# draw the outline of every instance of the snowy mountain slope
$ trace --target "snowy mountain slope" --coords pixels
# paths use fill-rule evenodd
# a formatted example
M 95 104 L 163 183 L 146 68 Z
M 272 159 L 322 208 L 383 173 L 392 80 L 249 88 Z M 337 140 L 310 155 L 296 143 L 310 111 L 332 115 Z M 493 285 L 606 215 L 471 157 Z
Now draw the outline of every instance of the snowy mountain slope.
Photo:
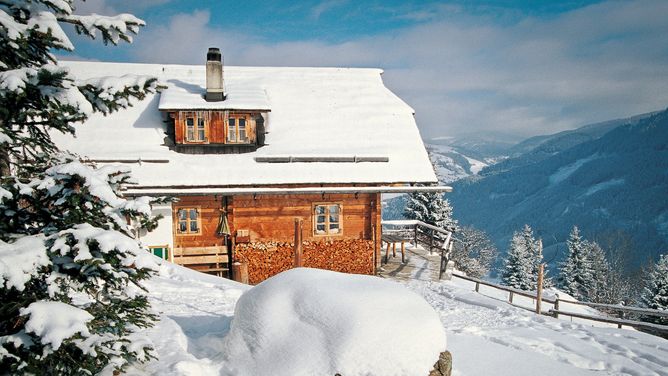
M 485 169 L 481 175 L 489 175 L 509 170 L 526 165 L 532 164 L 585 142 L 596 140 L 617 127 L 628 124 L 635 124 L 659 112 L 652 112 L 627 118 L 586 125 L 573 130 L 564 131 L 549 135 L 544 135 L 532 137 L 517 144 L 507 150 L 507 154 L 509 158 Z
M 485 175 L 485 170 L 476 181 L 461 181 L 454 184 L 454 192 L 448 196 L 453 204 L 457 218 L 464 224 L 471 224 L 487 232 L 500 249 L 505 249 L 512 233 L 526 223 L 530 224 L 543 239 L 546 247 L 565 240 L 572 225 L 577 225 L 589 239 L 616 231 L 622 231 L 632 239 L 636 247 L 631 264 L 635 267 L 649 258 L 656 259 L 660 252 L 668 248 L 668 125 L 668 110 L 643 120 L 616 128 L 597 139 L 581 143 L 569 149 L 556 151 L 553 155 L 497 173 Z M 552 252 L 545 257 L 553 258 Z
M 559 319 L 536 315 L 523 309 L 508 305 L 504 299 L 475 293 L 471 282 L 456 279 L 445 282 L 411 281 L 406 286 L 423 297 L 438 312 L 448 337 L 448 348 L 453 354 L 453 376 L 495 375 L 506 376 L 535 375 L 538 369 L 541 375 L 667 375 L 668 341 L 639 332 L 569 322 L 567 318 Z M 202 274 L 163 262 L 160 275 L 148 283 L 150 300 L 163 319 L 147 333 L 155 344 L 160 359 L 138 368 L 129 370 L 129 374 L 150 375 L 218 375 L 224 363 L 223 343 L 235 311 L 235 305 L 241 294 L 251 288 L 234 282 Z M 391 312 L 382 312 L 387 317 L 392 317 Z

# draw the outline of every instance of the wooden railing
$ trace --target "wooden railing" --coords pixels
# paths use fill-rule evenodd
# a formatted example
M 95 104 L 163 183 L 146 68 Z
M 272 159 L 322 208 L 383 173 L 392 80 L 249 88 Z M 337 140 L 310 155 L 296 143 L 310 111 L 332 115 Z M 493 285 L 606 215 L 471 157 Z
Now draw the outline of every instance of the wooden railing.
M 583 302 L 559 299 L 558 295 L 553 299 L 546 297 L 541 297 L 541 301 L 553 305 L 553 308 L 546 311 L 540 311 L 541 314 L 548 315 L 558 318 L 560 314 L 577 318 L 613 324 L 617 324 L 618 328 L 625 326 L 631 327 L 662 335 L 668 335 L 668 325 L 662 325 L 643 321 L 627 319 L 625 316 L 630 314 L 638 316 L 649 317 L 668 317 L 668 311 L 657 310 L 635 307 L 631 307 L 619 305 Z M 452 276 L 475 283 L 474 291 L 479 292 L 481 284 L 502 291 L 508 292 L 508 303 L 513 304 L 513 295 L 518 295 L 530 298 L 538 301 L 537 293 L 518 289 L 493 283 L 470 277 L 457 274 Z M 609 314 L 614 313 L 622 317 L 611 317 L 592 315 L 560 309 L 566 304 L 585 306 L 604 311 Z M 528 309 L 532 311 L 535 310 L 519 306 L 517 307 Z
M 383 234 L 393 234 L 413 243 L 416 247 L 421 246 L 431 253 L 436 252 L 440 252 L 439 280 L 441 279 L 446 270 L 447 266 L 454 241 L 453 232 L 423 222 L 418 220 L 388 220 L 381 222 Z

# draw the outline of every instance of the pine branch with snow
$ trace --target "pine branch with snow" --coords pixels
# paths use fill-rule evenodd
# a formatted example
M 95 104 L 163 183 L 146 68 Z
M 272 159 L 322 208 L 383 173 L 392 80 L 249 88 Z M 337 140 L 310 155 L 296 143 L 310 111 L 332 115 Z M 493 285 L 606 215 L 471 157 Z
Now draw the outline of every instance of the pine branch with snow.
M 0 165 L 2 172 L 0 185 L 0 370 L 14 374 L 92 374 L 122 370 L 130 363 L 147 361 L 153 357 L 151 343 L 139 334 L 140 329 L 151 326 L 156 317 L 150 310 L 142 282 L 152 276 L 155 266 L 150 255 L 135 239 L 137 228 L 154 228 L 158 218 L 151 217 L 151 205 L 155 200 L 144 198 L 127 199 L 121 196 L 121 188 L 131 182 L 128 170 L 110 166 L 99 168 L 81 163 L 78 157 L 61 153 L 49 136 L 56 131 L 73 134 L 76 126 L 95 112 L 107 114 L 127 107 L 160 89 L 155 78 L 140 76 L 106 77 L 79 81 L 72 77 L 67 68 L 58 65 L 54 53 L 59 50 L 72 51 L 74 47 L 61 27 L 63 23 L 74 24 L 77 32 L 93 37 L 101 33 L 103 43 L 128 41 L 144 22 L 131 15 L 106 16 L 73 14 L 73 0 L 48 0 L 12 1 L 0 0 Z
M 161 88 L 155 78 L 140 76 L 109 77 L 82 81 L 78 81 L 71 77 L 67 68 L 58 66 L 54 54 L 57 50 L 72 51 L 74 47 L 61 27 L 61 23 L 75 23 L 80 31 L 87 35 L 95 36 L 94 30 L 101 31 L 105 43 L 109 41 L 115 44 L 120 40 L 132 41 L 128 33 L 136 33 L 143 22 L 131 15 L 107 16 L 92 15 L 88 16 L 74 15 L 71 0 L 53 1 L 0 1 L 0 142 L 3 146 L 0 150 L 4 160 L 20 167 L 25 160 L 40 160 L 52 154 L 56 149 L 47 132 L 52 131 L 74 134 L 74 124 L 83 122 L 94 112 L 109 113 L 132 105 L 133 98 L 139 100 Z M 7 145 L 20 145 L 20 147 L 11 147 Z
M 131 361 L 147 361 L 152 357 L 150 344 L 136 334 L 139 329 L 151 326 L 156 317 L 151 313 L 143 290 L 142 281 L 150 277 L 156 266 L 148 253 L 134 239 L 134 228 L 127 219 L 154 223 L 157 219 L 150 216 L 151 200 L 147 198 L 127 199 L 118 196 L 118 189 L 130 178 L 125 170 L 109 167 L 97 169 L 69 159 L 47 170 L 44 175 L 23 183 L 17 178 L 2 184 L 2 201 L 0 205 L 0 274 L 3 283 L 0 293 L 1 300 L 12 304 L 3 305 L 0 320 L 0 341 L 2 348 L 0 364 L 4 368 L 31 373 L 53 372 L 61 374 L 78 373 L 84 369 L 94 373 L 108 366 L 121 369 Z M 45 314 L 50 310 L 75 317 L 65 322 L 62 316 Z

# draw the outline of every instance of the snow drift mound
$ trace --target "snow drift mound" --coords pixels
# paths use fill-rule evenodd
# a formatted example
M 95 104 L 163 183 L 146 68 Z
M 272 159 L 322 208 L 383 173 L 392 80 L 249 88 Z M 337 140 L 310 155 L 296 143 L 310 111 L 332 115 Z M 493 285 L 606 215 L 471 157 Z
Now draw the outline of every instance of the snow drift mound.
M 284 272 L 265 281 L 243 294 L 237 303 L 229 334 L 225 340 L 225 368 L 221 374 L 236 375 L 331 375 L 338 373 L 346 376 L 361 375 L 427 375 L 446 344 L 445 332 L 438 315 L 424 299 L 399 284 L 375 277 L 345 274 L 317 269 L 299 268 Z

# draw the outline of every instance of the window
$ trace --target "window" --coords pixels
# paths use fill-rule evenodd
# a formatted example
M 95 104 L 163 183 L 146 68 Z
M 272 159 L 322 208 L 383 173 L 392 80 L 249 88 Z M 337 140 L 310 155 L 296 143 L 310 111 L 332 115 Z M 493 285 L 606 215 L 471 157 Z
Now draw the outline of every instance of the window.
M 230 143 L 249 143 L 248 132 L 247 125 L 248 127 L 248 116 L 246 115 L 231 114 L 228 119 L 228 124 L 227 141 Z
M 177 210 L 177 234 L 200 234 L 200 212 L 198 208 L 181 208 Z
M 206 133 L 207 123 L 206 118 L 206 114 L 203 112 L 189 112 L 185 114 L 186 142 L 207 142 Z
M 314 207 L 314 235 L 336 235 L 341 234 L 342 230 L 340 221 L 341 217 L 341 204 L 316 204 Z

